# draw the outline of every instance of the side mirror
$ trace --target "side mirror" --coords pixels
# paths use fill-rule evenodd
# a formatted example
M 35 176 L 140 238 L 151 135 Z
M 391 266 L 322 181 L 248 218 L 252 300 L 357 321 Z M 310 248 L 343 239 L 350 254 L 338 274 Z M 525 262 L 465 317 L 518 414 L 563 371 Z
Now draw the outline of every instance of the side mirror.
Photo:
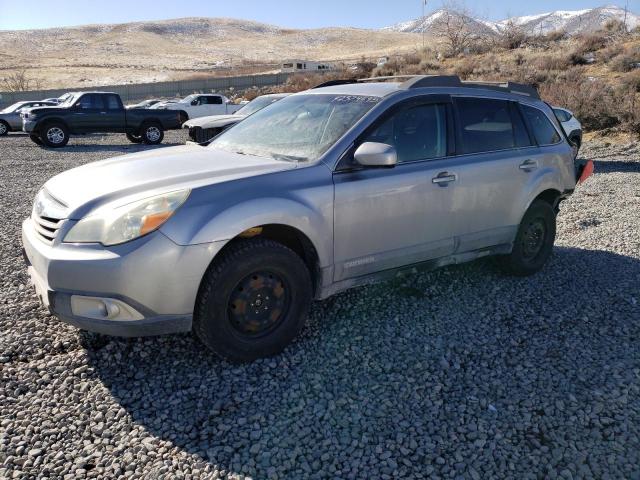
M 193 106 L 199 105 L 198 104 L 198 100 L 196 99 L 192 101 L 191 104 Z
M 361 165 L 371 167 L 394 167 L 397 163 L 397 152 L 394 146 L 382 143 L 372 142 L 365 142 L 358 147 L 354 154 L 354 160 Z

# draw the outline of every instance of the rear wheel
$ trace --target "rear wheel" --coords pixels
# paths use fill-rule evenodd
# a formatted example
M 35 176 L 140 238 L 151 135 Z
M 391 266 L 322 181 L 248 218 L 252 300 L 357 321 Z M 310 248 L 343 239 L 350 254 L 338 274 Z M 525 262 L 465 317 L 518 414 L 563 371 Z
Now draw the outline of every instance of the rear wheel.
M 40 137 L 36 134 L 30 134 L 29 137 L 34 143 L 40 146 L 44 145 Z
M 139 135 L 135 135 L 131 133 L 126 133 L 126 136 L 129 141 L 136 144 L 142 143 L 143 140 L 141 136 Z
M 4 121 L 0 121 L 0 136 L 4 136 L 7 135 L 10 129 L 9 125 L 5 122 Z
M 304 325 L 312 296 L 312 284 L 309 270 L 301 258 L 286 246 L 270 240 L 258 238 L 237 242 L 212 263 L 204 278 L 199 292 L 194 315 L 194 332 L 206 346 L 221 357 L 230 361 L 245 362 L 279 353 L 295 338 Z
M 54 122 L 45 125 L 41 132 L 41 138 L 45 146 L 53 148 L 59 148 L 63 147 L 68 143 L 69 135 L 67 127 L 61 123 Z
M 552 252 L 556 234 L 556 215 L 552 206 L 547 202 L 540 200 L 535 200 L 525 214 L 519 226 L 512 252 L 509 255 L 498 257 L 499 264 L 506 273 L 518 276 L 527 276 L 535 273 L 542 269 Z
M 148 145 L 154 145 L 159 144 L 163 141 L 164 133 L 162 126 L 158 123 L 148 123 L 142 126 L 141 131 L 141 138 L 144 143 Z

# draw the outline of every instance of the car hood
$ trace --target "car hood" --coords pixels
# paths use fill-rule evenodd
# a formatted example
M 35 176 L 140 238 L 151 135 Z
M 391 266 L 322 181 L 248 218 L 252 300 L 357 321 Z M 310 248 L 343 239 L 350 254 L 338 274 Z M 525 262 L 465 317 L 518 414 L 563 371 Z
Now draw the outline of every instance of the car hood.
M 28 108 L 29 113 L 38 114 L 49 113 L 53 113 L 64 112 L 69 110 L 69 107 L 51 106 L 45 106 L 41 107 L 33 107 L 29 109 Z
M 268 173 L 296 168 L 297 164 L 265 158 L 228 152 L 214 148 L 204 148 L 197 146 L 186 145 L 156 149 L 117 157 L 92 163 L 66 171 L 50 179 L 44 187 L 50 195 L 65 206 L 67 218 L 76 219 L 82 218 L 96 209 L 108 203 L 112 203 L 116 206 L 163 193 L 184 189 L 190 189 Z
M 245 116 L 241 115 L 215 115 L 213 116 L 202 117 L 190 120 L 189 120 L 183 124 L 184 128 L 200 127 L 205 129 L 212 128 L 222 127 L 234 123 L 236 123 L 245 118 Z

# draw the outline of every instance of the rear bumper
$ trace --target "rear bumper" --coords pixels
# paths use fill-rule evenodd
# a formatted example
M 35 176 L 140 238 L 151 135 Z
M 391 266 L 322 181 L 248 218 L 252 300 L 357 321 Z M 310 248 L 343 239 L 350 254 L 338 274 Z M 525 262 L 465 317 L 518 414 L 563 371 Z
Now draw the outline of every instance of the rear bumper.
M 177 245 L 160 232 L 156 232 L 132 242 L 109 248 L 96 245 L 69 245 L 61 243 L 48 244 L 40 239 L 31 222 L 29 218 L 23 223 L 22 240 L 29 274 L 40 299 L 54 314 L 67 323 L 90 331 L 119 336 L 144 336 L 190 331 L 195 301 L 201 280 L 212 259 L 222 246 L 220 242 L 208 244 L 185 246 Z M 113 318 L 94 309 L 77 307 L 80 300 L 105 300 L 107 304 L 118 304 L 123 314 Z M 129 309 L 135 315 L 124 315 Z

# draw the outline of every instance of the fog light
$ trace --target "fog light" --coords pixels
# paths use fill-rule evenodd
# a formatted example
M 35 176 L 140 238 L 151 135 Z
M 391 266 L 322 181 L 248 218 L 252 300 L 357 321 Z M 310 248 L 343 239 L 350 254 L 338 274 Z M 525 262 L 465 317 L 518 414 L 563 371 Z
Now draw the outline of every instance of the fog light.
M 74 316 L 97 319 L 122 321 L 133 320 L 140 320 L 144 318 L 136 309 L 120 300 L 111 298 L 91 297 L 85 296 L 71 295 L 71 308 Z

